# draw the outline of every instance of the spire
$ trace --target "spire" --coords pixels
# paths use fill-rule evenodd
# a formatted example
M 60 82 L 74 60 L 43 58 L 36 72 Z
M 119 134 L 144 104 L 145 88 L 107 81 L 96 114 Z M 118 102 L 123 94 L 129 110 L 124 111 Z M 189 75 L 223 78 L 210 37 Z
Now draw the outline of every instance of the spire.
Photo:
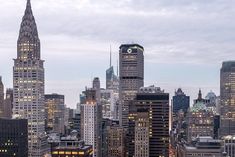
M 27 56 L 32 56 L 30 57 L 34 58 L 40 59 L 40 41 L 38 35 L 37 27 L 33 14 L 31 6 L 31 1 L 29 0 L 27 0 L 26 8 L 22 20 L 19 33 L 18 42 L 18 57 L 22 56 L 24 52 L 19 51 L 23 48 L 21 46 L 26 44 L 31 44 L 33 45 L 32 50 L 28 52 L 30 54 Z
M 31 2 L 32 1 L 28 0 L 27 1 L 26 7 L 24 15 L 22 19 L 20 30 L 19 36 L 19 40 L 21 40 L 23 38 L 27 38 L 29 40 L 37 40 L 35 41 L 39 40 L 38 37 L 38 33 L 36 24 L 33 14 L 31 6 Z
M 112 65 L 112 49 L 110 44 L 110 68 Z
M 198 100 L 202 100 L 202 96 L 201 89 L 199 89 Z

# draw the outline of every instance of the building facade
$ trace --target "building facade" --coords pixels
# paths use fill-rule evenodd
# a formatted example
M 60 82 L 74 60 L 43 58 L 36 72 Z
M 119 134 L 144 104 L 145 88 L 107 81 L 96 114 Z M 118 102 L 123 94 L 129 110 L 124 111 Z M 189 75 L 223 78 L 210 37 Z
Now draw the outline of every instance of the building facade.
M 65 132 L 65 118 L 64 120 L 65 114 L 65 108 L 64 95 L 54 94 L 46 94 L 45 97 L 45 104 L 46 122 L 46 131 L 49 132 L 58 133 L 63 135 Z
M 20 120 L 14 119 L 0 119 L 0 156 L 3 157 L 28 157 L 28 133 L 27 120 L 23 119 L 18 119 Z
M 107 131 L 107 147 L 108 157 L 124 157 L 125 153 L 125 132 L 123 128 L 118 125 L 111 125 L 113 126 L 108 126 Z
M 99 122 L 101 115 L 101 121 L 102 119 L 102 110 L 100 110 L 99 102 L 97 100 L 97 89 L 92 88 L 90 89 L 85 89 L 87 90 L 83 92 L 84 97 L 83 98 L 81 101 L 81 137 L 84 141 L 86 145 L 92 145 L 93 149 L 93 157 L 100 157 L 101 151 L 100 153 L 101 147 L 101 134 L 102 128 L 102 124 L 103 123 Z
M 226 155 L 224 156 L 223 152 L 223 148 L 222 141 L 220 140 L 214 140 L 213 138 L 209 137 L 200 137 L 198 138 L 197 138 L 194 144 L 184 145 L 181 146 L 181 148 L 180 152 L 179 157 L 224 157 L 222 156 L 227 157 Z
M 13 89 L 7 89 L 6 92 L 6 96 L 4 100 L 4 117 L 7 118 L 11 118 L 13 113 L 12 114 L 13 110 Z
M 134 147 L 138 146 L 136 142 L 143 145 L 145 142 L 145 146 L 142 148 L 146 148 L 144 153 L 149 153 L 149 157 L 154 157 L 158 156 L 167 157 L 169 156 L 169 94 L 164 92 L 158 87 L 151 86 L 149 87 L 142 87 L 137 94 L 135 99 L 133 102 L 132 107 L 130 107 L 129 119 L 128 146 L 128 156 L 131 157 L 135 156 L 135 151 L 139 152 L 138 148 Z M 142 138 L 142 144 L 139 137 L 145 137 L 148 136 L 148 139 Z M 142 118 L 147 114 L 144 112 L 148 112 L 148 117 Z M 149 131 L 147 134 L 147 129 Z M 149 119 L 149 123 L 148 120 L 146 120 Z
M 199 136 L 207 136 L 214 137 L 214 113 L 210 110 L 207 109 L 206 104 L 205 104 L 202 102 L 197 102 L 197 103 L 192 106 L 194 107 L 191 107 L 189 112 L 187 114 L 186 119 L 188 127 L 187 128 L 187 138 L 188 142 L 190 142 L 195 139 Z
M 29 144 L 28 142 L 29 157 L 42 157 L 48 150 L 46 140 L 45 127 L 45 123 L 44 86 L 44 69 L 43 65 L 44 61 L 40 57 L 40 42 L 37 29 L 36 23 L 32 12 L 30 0 L 27 0 L 27 4 L 24 16 L 23 16 L 18 38 L 17 45 L 17 57 L 14 61 L 13 74 L 13 116 L 22 119 L 28 119 L 28 136 Z
M 150 119 L 149 118 L 149 114 L 148 110 L 143 109 L 139 109 L 136 117 L 135 126 L 135 157 L 149 157 L 149 141 L 150 127 L 149 123 Z
M 185 95 L 181 88 L 180 88 L 175 92 L 175 96 L 173 96 L 173 112 L 176 116 L 177 114 L 180 110 L 184 110 L 183 111 L 185 114 L 188 110 L 190 106 L 190 97 Z
M 3 117 L 4 117 L 4 86 L 2 81 L 2 77 L 0 77 L 0 118 Z
M 229 136 L 226 136 L 222 137 L 224 144 L 224 148 L 223 146 L 224 150 L 224 154 L 228 155 L 226 156 L 229 157 L 234 157 L 235 155 L 235 136 L 227 135 Z
M 235 133 L 235 61 L 226 61 L 228 62 L 223 62 L 222 69 L 221 67 L 220 74 L 220 95 L 221 103 L 220 107 L 221 113 L 221 132 L 220 130 L 221 136 L 234 135 Z
M 52 148 L 52 149 L 51 153 L 52 157 L 92 157 L 93 155 L 93 153 L 92 146 L 86 145 L 85 146 L 84 141 L 65 140 L 64 140 L 63 140 L 59 142 L 59 146 Z
M 133 100 L 140 87 L 143 87 L 144 85 L 144 48 L 141 46 L 137 44 L 125 44 L 127 45 L 122 45 L 120 46 L 119 55 L 119 63 L 120 71 L 119 69 L 120 79 L 120 84 L 119 88 L 120 93 L 119 94 L 120 100 L 119 115 L 120 123 L 123 127 L 127 128 L 128 127 L 128 123 L 129 105 L 130 100 Z

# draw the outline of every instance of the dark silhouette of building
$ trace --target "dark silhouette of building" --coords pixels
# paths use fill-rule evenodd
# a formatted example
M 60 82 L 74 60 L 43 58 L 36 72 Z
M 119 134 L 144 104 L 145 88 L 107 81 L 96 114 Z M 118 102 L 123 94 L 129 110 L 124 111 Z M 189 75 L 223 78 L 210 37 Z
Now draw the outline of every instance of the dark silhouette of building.
M 128 149 L 128 157 L 133 157 L 135 153 L 136 155 L 141 154 L 149 154 L 149 157 L 154 157 L 158 156 L 169 157 L 169 94 L 164 92 L 159 88 L 152 86 L 149 87 L 142 87 L 137 94 L 135 99 L 132 103 L 132 107 L 130 107 L 129 118 L 129 123 L 128 144 L 129 142 Z M 147 144 L 148 152 L 141 152 L 134 146 L 139 146 L 135 143 L 137 138 L 139 143 L 142 141 L 137 137 L 141 136 L 139 134 L 143 137 L 148 135 L 148 142 L 144 137 L 143 142 Z M 136 124 L 140 124 L 140 123 L 145 125 L 142 125 L 141 131 L 138 130 L 140 126 L 136 128 Z M 146 112 L 148 113 L 148 117 L 146 117 Z M 149 133 L 147 134 L 146 130 L 149 130 Z M 148 124 L 147 119 L 150 119 Z M 140 136 L 136 137 L 138 135 Z
M 181 88 L 180 88 L 175 92 L 175 96 L 173 96 L 173 113 L 176 115 L 180 110 L 184 110 L 183 111 L 185 114 L 188 110 L 190 105 L 190 98 L 189 96 L 185 96 L 187 95 L 183 92 Z
M 10 89 L 10 88 L 6 90 L 6 96 L 4 102 L 4 116 L 5 118 L 9 118 L 9 120 L 12 116 L 12 114 L 13 110 L 12 112 L 13 108 L 13 89 Z
M 0 156 L 3 157 L 28 157 L 28 135 L 27 120 L 23 119 L 0 119 Z

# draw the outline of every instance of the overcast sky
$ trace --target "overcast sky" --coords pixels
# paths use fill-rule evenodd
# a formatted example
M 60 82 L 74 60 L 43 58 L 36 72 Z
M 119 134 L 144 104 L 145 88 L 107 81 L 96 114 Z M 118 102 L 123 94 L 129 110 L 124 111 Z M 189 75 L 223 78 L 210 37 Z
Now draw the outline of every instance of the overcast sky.
M 219 72 L 222 61 L 235 59 L 235 0 L 31 0 L 34 14 L 37 24 L 42 47 L 41 49 L 42 59 L 45 60 L 46 86 L 46 93 L 57 93 L 66 95 L 66 104 L 71 107 L 75 108 L 76 104 L 79 100 L 79 93 L 87 86 L 91 86 L 91 81 L 93 77 L 97 76 L 101 78 L 101 82 L 104 88 L 105 82 L 105 71 L 109 65 L 109 50 L 110 44 L 112 45 L 114 66 L 117 67 L 118 49 L 121 43 L 137 43 L 145 47 L 145 86 L 154 84 L 163 88 L 172 95 L 177 87 L 182 87 L 185 93 L 191 96 L 191 100 L 197 97 L 198 88 L 202 88 L 204 95 L 212 89 L 218 96 L 219 92 Z M 13 58 L 16 58 L 16 42 L 18 37 L 19 27 L 25 8 L 26 0 L 0 0 L 0 75 L 2 75 L 4 84 L 7 88 L 12 87 L 12 76 Z

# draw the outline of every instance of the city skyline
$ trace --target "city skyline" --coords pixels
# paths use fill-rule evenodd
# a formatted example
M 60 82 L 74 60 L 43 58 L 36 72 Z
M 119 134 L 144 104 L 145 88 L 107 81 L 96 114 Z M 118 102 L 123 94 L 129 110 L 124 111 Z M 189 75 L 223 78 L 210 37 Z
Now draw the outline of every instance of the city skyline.
M 203 96 L 212 89 L 219 96 L 219 71 L 223 60 L 228 60 L 232 59 L 232 52 L 234 48 L 232 41 L 235 36 L 232 30 L 234 24 L 228 20 L 233 18 L 231 12 L 234 12 L 231 3 L 222 2 L 218 0 L 204 6 L 202 1 L 193 3 L 183 1 L 171 4 L 167 1 L 151 2 L 147 4 L 140 0 L 134 2 L 124 0 L 114 3 L 108 0 L 99 1 L 92 3 L 86 0 L 81 1 L 81 3 L 76 0 L 69 2 L 61 0 L 39 1 L 33 0 L 32 3 L 35 17 L 37 20 L 42 46 L 42 59 L 46 60 L 45 64 L 46 70 L 46 93 L 55 93 L 64 94 L 66 103 L 70 107 L 75 107 L 79 99 L 79 95 L 86 85 L 91 86 L 91 79 L 96 76 L 101 77 L 102 87 L 105 87 L 105 71 L 109 66 L 109 46 L 111 43 L 114 57 L 113 62 L 115 67 L 118 54 L 118 47 L 124 43 L 138 43 L 144 46 L 146 59 L 145 64 L 145 86 L 153 84 L 160 86 L 173 96 L 174 90 L 181 87 L 187 95 L 196 98 L 198 89 L 202 88 Z M 1 44 L 0 49 L 0 74 L 3 78 L 3 83 L 6 88 L 12 88 L 12 71 L 13 63 L 12 58 L 16 58 L 16 44 L 19 25 L 24 8 L 25 0 L 12 0 L 11 2 L 0 0 L 1 4 L 0 9 L 0 32 L 2 35 L 0 39 Z M 151 18 L 156 18 L 157 23 L 148 21 Z M 209 9 L 210 5 L 214 6 L 214 9 Z M 182 15 L 185 10 L 188 15 Z M 204 17 L 202 16 L 208 12 L 208 16 Z M 137 29 L 130 30 L 136 25 Z M 172 15 L 176 16 L 174 21 Z M 64 75 L 61 78 L 61 71 Z M 203 26 L 199 26 L 201 21 Z M 107 5 L 103 5 L 106 1 Z M 110 11 L 110 15 L 106 14 Z M 62 18 L 54 18 L 58 16 Z M 217 21 L 213 21 L 216 17 Z M 95 28 L 99 23 L 99 27 Z

